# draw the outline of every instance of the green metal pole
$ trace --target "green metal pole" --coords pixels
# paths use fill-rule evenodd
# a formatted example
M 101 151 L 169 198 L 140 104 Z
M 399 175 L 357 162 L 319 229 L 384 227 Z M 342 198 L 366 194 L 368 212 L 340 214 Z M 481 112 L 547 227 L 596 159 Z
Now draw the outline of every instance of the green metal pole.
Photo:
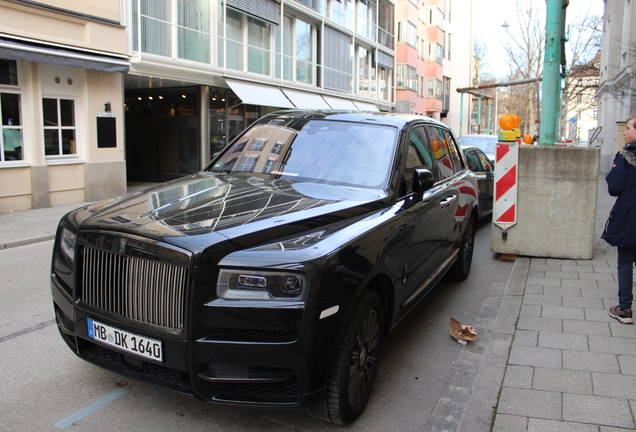
M 459 133 L 460 137 L 462 135 L 463 115 L 464 105 L 463 107 L 464 96 L 464 92 L 460 93 L 460 122 Z
M 481 133 L 481 120 L 482 102 L 482 97 L 480 96 L 478 96 L 478 133 Z
M 562 11 L 563 0 L 546 0 L 547 7 L 546 12 L 546 41 L 543 74 L 542 107 L 540 121 L 541 128 L 540 145 L 553 146 L 557 138 L 558 128 L 558 120 L 560 101 L 559 88 L 560 90 L 560 73 L 561 41 L 562 37 L 561 33 L 563 16 Z
M 488 135 L 492 135 L 492 131 L 491 126 L 492 128 L 491 119 L 492 103 L 492 99 L 488 99 Z

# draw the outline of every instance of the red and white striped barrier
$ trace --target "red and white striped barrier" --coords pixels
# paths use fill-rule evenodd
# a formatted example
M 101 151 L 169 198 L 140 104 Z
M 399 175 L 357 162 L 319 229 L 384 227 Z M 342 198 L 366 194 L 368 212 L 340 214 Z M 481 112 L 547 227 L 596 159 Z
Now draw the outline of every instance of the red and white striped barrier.
M 516 224 L 517 216 L 517 184 L 518 144 L 497 143 L 496 147 L 495 164 L 495 187 L 494 191 L 495 197 L 493 214 L 493 223 L 505 231 L 512 226 Z

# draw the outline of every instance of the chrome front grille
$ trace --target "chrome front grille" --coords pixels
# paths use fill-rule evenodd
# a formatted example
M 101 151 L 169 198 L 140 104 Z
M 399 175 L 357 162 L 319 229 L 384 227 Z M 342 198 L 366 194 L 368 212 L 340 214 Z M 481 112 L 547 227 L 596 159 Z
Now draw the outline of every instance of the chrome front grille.
M 82 253 L 83 270 L 81 275 L 82 299 L 88 305 L 134 320 L 171 329 L 182 330 L 184 326 L 184 318 L 187 276 L 187 268 L 160 262 L 117 254 L 84 245 Z

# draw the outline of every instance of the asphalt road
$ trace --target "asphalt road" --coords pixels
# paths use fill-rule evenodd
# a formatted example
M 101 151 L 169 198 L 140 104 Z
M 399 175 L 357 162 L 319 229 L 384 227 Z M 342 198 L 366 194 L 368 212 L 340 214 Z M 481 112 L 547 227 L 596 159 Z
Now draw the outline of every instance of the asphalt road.
M 62 429 L 77 431 L 255 431 L 326 431 L 343 429 L 314 419 L 303 412 L 272 411 L 210 404 L 129 380 L 78 359 L 63 342 L 54 323 L 48 276 L 52 241 L 0 251 L 0 375 L 2 382 L 0 396 L 0 431 L 58 431 Z M 345 428 L 350 431 L 420 431 L 457 430 L 458 421 L 471 416 L 488 423 L 492 412 L 466 412 L 465 408 L 488 340 L 489 328 L 497 313 L 500 298 L 514 265 L 498 261 L 490 249 L 491 226 L 487 221 L 479 224 L 472 272 L 468 280 L 461 283 L 442 281 L 433 291 L 386 339 L 378 376 L 366 411 L 356 422 Z M 475 327 L 481 339 L 463 346 L 449 336 L 450 316 Z

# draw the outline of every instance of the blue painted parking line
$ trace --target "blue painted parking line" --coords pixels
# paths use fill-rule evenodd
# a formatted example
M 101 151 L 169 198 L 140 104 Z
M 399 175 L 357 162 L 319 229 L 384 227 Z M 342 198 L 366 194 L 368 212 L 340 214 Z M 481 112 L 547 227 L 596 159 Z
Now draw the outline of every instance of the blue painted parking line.
M 53 425 L 59 428 L 63 429 L 69 426 L 94 412 L 117 399 L 127 393 L 129 392 L 123 389 L 119 389 L 96 401 Z

